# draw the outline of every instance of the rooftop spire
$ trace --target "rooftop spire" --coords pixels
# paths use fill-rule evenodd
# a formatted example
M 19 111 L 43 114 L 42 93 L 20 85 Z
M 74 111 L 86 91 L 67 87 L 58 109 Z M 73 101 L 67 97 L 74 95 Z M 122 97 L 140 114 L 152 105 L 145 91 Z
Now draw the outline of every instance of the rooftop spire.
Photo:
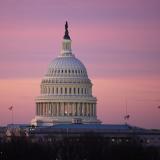
M 66 20 L 65 29 L 65 34 L 63 38 L 65 39 L 69 39 L 70 41 L 70 38 L 68 30 L 68 22 Z

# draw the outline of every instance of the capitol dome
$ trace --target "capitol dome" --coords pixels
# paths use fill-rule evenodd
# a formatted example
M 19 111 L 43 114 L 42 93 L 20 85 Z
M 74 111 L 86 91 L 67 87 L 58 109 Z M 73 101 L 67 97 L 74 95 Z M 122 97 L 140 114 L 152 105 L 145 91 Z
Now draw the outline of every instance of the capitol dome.
M 48 73 L 47 71 L 46 77 L 54 77 L 52 76 L 57 77 L 81 77 L 83 78 L 88 77 L 87 74 L 86 68 L 85 67 L 81 61 L 74 57 L 76 56 L 72 55 L 69 55 L 71 56 L 60 56 L 54 59 L 50 64 L 48 68 Z
M 71 45 L 71 41 L 68 30 L 68 25 L 66 21 L 65 30 L 65 34 L 63 38 L 62 47 L 60 55 L 51 62 L 46 73 L 42 79 L 40 87 L 41 87 L 41 91 L 40 96 L 36 97 L 35 102 L 36 100 L 36 114 L 35 118 L 31 122 L 31 124 L 41 126 L 49 126 L 61 123 L 65 124 L 72 123 L 84 123 L 82 124 L 101 123 L 97 118 L 96 113 L 96 97 L 92 96 L 92 84 L 89 78 L 88 79 L 87 71 L 83 63 L 72 54 Z

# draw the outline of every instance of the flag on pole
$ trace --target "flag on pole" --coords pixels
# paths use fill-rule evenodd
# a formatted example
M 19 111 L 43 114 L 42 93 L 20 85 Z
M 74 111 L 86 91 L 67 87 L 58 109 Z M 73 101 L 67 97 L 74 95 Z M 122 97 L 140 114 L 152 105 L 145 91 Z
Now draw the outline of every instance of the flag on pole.
M 13 106 L 10 106 L 8 109 L 11 111 L 12 109 L 13 111 Z
M 130 115 L 125 115 L 124 118 L 126 120 L 128 120 L 130 117 Z

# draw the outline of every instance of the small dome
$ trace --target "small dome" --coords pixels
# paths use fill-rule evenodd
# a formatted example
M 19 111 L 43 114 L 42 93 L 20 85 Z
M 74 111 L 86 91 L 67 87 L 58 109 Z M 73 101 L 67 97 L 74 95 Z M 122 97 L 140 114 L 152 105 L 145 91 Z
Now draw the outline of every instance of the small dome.
M 52 77 L 53 76 L 60 77 L 58 76 L 62 77 L 62 76 L 66 77 L 67 75 L 69 76 L 88 77 L 87 74 L 86 68 L 85 67 L 81 61 L 76 58 L 72 55 L 70 56 L 60 56 L 54 59 L 50 64 L 48 68 L 48 72 L 47 72 L 46 76 Z

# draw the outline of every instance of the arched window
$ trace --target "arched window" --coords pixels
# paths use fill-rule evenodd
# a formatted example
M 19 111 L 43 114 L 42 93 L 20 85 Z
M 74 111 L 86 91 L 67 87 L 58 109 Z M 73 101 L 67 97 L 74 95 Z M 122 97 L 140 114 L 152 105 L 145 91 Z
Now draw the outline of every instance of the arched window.
M 74 88 L 74 94 L 76 94 L 76 88 Z
M 86 93 L 86 87 L 85 89 L 85 95 Z
M 52 89 L 52 93 L 54 94 L 54 86 Z
M 45 89 L 45 95 L 47 92 L 47 88 L 45 86 L 44 91 Z
M 63 94 L 63 89 L 61 87 L 61 94 Z
M 83 94 L 83 88 L 81 88 L 81 94 Z
M 56 88 L 56 94 L 58 94 L 58 88 Z
M 50 87 L 48 87 L 48 94 L 50 94 Z
M 67 94 L 67 88 L 65 88 L 65 94 Z
M 71 94 L 71 88 L 69 88 L 69 94 Z

